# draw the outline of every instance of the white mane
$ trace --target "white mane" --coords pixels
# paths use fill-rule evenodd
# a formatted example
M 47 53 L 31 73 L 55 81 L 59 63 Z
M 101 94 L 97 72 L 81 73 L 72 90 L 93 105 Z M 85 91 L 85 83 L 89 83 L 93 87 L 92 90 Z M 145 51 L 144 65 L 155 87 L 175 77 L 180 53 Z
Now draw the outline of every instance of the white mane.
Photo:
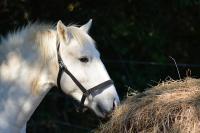
M 7 53 L 14 48 L 18 47 L 22 52 L 24 48 L 25 47 L 35 47 L 37 48 L 40 55 L 41 55 L 41 59 L 45 62 L 47 62 L 50 58 L 50 60 L 55 57 L 56 57 L 56 53 L 55 49 L 56 43 L 56 39 L 57 35 L 56 34 L 56 30 L 54 25 L 37 23 L 33 23 L 21 28 L 16 31 L 12 33 L 10 33 L 5 37 L 1 39 L 0 48 L 0 53 L 2 53 L 1 57 L 0 55 L 0 60 L 2 60 L 1 58 Z M 93 40 L 86 34 L 82 31 L 78 30 L 78 27 L 74 25 L 69 25 L 71 26 L 67 26 L 67 30 L 69 35 L 69 37 L 74 38 L 81 44 L 94 44 L 94 40 Z M 67 39 L 70 40 L 70 38 Z M 53 45 L 55 45 L 54 46 L 50 46 Z

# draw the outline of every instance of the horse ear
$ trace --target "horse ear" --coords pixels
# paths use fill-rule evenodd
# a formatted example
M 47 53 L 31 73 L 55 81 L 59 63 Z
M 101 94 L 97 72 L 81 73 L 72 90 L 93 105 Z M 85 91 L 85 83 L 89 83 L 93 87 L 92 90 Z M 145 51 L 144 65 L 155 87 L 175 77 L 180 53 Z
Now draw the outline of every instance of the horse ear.
M 59 39 L 65 40 L 66 39 L 65 36 L 66 32 L 65 29 L 66 31 L 66 26 L 63 24 L 61 20 L 60 19 L 57 23 L 57 31 Z
M 86 32 L 88 33 L 90 28 L 92 24 L 92 19 L 90 19 L 87 23 L 81 26 L 80 29 L 81 29 Z

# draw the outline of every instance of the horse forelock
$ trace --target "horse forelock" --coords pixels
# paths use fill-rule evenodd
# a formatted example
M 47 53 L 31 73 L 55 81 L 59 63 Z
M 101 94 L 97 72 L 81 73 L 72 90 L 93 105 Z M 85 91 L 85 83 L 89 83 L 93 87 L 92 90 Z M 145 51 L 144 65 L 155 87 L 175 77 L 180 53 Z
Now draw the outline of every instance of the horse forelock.
M 95 42 L 88 34 L 77 27 L 72 25 L 73 26 L 68 26 L 67 28 L 67 32 L 70 34 L 69 39 L 74 39 L 81 45 L 89 44 L 94 45 L 95 43 Z

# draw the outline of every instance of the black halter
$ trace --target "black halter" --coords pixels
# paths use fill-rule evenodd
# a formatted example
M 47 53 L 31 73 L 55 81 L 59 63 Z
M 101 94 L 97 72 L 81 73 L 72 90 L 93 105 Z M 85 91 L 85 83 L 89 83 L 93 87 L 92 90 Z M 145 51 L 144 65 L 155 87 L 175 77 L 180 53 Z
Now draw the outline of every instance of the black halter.
M 60 83 L 61 77 L 63 73 L 64 72 L 70 76 L 70 77 L 83 93 L 80 104 L 79 109 L 79 111 L 83 111 L 82 110 L 84 106 L 85 99 L 92 93 L 98 90 L 102 90 L 112 85 L 113 85 L 113 81 L 112 80 L 108 80 L 102 83 L 101 83 L 98 85 L 87 90 L 74 76 L 67 68 L 65 64 L 63 62 L 62 58 L 61 58 L 59 50 L 60 46 L 60 42 L 58 40 L 57 42 L 57 55 L 59 67 L 59 70 L 57 80 L 57 86 L 60 90 L 61 88 Z

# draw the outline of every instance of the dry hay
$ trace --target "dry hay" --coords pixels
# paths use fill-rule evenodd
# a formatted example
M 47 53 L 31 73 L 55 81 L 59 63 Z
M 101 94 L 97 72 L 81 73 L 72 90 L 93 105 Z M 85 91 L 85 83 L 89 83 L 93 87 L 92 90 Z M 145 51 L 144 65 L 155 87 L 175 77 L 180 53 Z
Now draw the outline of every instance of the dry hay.
M 132 97 L 127 98 L 119 108 L 115 110 L 110 121 L 105 124 L 101 125 L 100 128 L 95 131 L 97 133 L 162 133 L 160 132 L 167 133 L 200 133 L 200 79 L 187 78 L 187 79 L 180 81 L 170 81 L 162 83 L 142 93 Z

